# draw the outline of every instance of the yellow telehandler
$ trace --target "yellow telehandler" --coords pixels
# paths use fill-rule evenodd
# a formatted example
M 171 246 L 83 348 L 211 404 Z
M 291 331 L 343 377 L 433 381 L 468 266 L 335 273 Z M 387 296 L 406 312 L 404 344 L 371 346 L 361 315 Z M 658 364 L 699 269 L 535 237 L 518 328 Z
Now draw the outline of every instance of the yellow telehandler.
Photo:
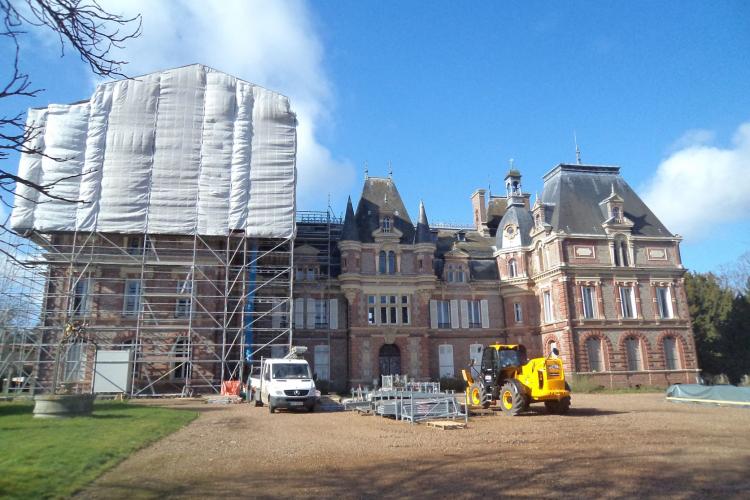
M 470 406 L 486 408 L 499 403 L 500 408 L 508 415 L 515 415 L 527 409 L 531 403 L 544 402 L 549 413 L 566 414 L 571 404 L 570 388 L 565 379 L 562 360 L 557 357 L 557 348 L 553 349 L 553 353 L 545 358 L 536 358 L 526 361 L 526 348 L 519 344 L 491 344 L 484 349 L 481 364 L 477 369 L 473 362 L 469 370 L 462 370 L 463 377 L 467 384 L 467 398 Z

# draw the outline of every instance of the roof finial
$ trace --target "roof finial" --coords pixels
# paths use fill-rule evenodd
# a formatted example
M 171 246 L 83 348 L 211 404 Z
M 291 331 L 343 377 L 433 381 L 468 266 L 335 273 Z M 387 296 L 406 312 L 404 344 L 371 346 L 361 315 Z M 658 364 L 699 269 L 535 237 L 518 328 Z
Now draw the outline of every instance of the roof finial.
M 574 139 L 576 154 L 576 160 L 578 165 L 582 165 L 581 158 L 581 154 L 580 149 L 577 142 L 577 138 L 575 130 L 574 131 Z
M 366 181 L 369 177 L 368 163 L 365 159 L 364 166 L 364 177 Z
M 615 194 L 614 183 L 611 183 L 611 196 L 614 196 Z
M 388 169 L 389 167 L 388 174 L 388 178 L 391 179 L 392 179 L 393 173 L 392 168 L 392 164 L 390 160 L 388 162 Z
M 511 171 L 514 167 L 514 160 L 515 159 L 511 158 L 509 160 L 509 164 Z

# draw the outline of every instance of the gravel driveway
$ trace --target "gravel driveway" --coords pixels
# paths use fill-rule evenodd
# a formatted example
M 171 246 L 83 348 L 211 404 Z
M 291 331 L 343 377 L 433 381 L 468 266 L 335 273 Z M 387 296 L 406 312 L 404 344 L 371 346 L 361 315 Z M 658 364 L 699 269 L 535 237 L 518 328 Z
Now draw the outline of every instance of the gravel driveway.
M 662 394 L 626 394 L 622 395 L 574 395 L 572 409 L 567 417 L 534 412 L 516 417 L 494 416 L 471 419 L 467 429 L 446 431 L 353 413 L 268 413 L 267 409 L 244 404 L 227 406 L 192 403 L 203 414 L 186 428 L 135 454 L 80 493 L 81 498 L 232 497 L 275 497 L 308 496 L 359 498 L 400 497 L 479 497 L 483 496 L 544 497 L 599 497 L 746 498 L 750 489 L 750 409 L 667 403 Z

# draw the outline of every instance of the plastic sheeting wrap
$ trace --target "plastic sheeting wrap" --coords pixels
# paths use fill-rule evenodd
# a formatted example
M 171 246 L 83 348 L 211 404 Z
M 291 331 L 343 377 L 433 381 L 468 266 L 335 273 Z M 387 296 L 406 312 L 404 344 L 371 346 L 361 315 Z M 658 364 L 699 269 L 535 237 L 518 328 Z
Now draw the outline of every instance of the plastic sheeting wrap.
M 739 387 L 728 385 L 707 386 L 695 384 L 677 384 L 669 387 L 666 394 L 667 400 L 672 401 L 704 403 L 750 407 L 750 387 Z
M 87 201 L 79 204 L 48 199 L 31 188 L 18 184 L 10 225 L 17 231 L 88 231 L 134 233 L 223 235 L 242 229 L 248 237 L 285 238 L 294 235 L 296 168 L 296 119 L 285 96 L 198 64 L 132 79 L 100 84 L 88 102 L 29 110 L 28 124 L 39 128 L 32 145 L 49 156 L 22 154 L 18 175 L 35 183 L 55 184 L 52 193 L 63 198 Z

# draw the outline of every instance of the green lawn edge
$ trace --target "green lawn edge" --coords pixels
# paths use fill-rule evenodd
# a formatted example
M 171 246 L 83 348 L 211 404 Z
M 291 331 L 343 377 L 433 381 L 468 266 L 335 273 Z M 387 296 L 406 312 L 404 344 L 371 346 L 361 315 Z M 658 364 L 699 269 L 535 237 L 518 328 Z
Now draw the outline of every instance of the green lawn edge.
M 141 405 L 122 402 L 96 402 L 92 416 L 67 419 L 34 419 L 31 413 L 33 405 L 26 403 L 0 403 L 0 446 L 6 450 L 0 456 L 0 498 L 65 498 L 79 492 L 103 474 L 113 468 L 134 453 L 177 431 L 198 417 L 198 411 Z

